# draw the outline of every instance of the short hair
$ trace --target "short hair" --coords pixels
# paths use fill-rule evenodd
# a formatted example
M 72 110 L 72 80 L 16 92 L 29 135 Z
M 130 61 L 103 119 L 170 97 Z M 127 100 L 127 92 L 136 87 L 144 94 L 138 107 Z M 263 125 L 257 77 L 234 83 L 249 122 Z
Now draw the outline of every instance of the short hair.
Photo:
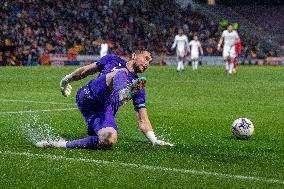
M 152 53 L 150 51 L 145 48 L 135 48 L 132 50 L 133 51 L 129 53 L 131 54 L 127 55 L 130 59 L 132 58 L 132 54 L 134 53 L 137 54 L 141 54 L 146 51 L 150 53 L 151 55 Z
M 142 53 L 146 51 L 150 53 L 152 53 L 150 51 L 145 48 L 134 48 L 132 52 L 133 53 L 141 54 Z

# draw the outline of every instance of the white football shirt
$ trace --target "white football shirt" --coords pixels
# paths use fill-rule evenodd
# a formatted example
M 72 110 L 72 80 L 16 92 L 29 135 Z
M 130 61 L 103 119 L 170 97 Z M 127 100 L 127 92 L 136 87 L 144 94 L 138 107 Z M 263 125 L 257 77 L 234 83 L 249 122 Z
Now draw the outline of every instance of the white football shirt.
M 237 38 L 238 40 L 239 36 L 237 32 L 233 30 L 234 31 L 230 32 L 227 30 L 225 30 L 224 32 L 223 30 L 222 37 L 224 37 L 224 46 L 230 46 L 230 47 L 234 45 Z
M 188 39 L 186 35 L 183 35 L 179 36 L 181 35 L 176 35 L 175 38 L 174 42 L 172 46 L 172 48 L 175 48 L 177 45 L 177 50 L 181 52 L 182 52 L 186 49 L 188 48 Z
M 189 44 L 189 45 L 191 48 L 191 54 L 199 54 L 199 49 L 201 46 L 200 41 L 191 40 Z

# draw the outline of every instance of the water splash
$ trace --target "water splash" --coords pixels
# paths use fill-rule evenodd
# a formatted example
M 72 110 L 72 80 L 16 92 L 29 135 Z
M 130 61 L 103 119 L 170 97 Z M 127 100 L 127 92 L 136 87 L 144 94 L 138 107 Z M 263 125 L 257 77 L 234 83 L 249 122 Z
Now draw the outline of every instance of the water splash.
M 166 142 L 170 143 L 174 145 L 176 145 L 176 144 L 172 142 L 171 132 L 172 128 L 172 126 L 167 126 L 167 127 L 163 125 L 162 124 L 163 128 L 163 132 L 159 135 L 156 137 L 160 140 L 162 140 Z
M 47 123 L 47 121 L 42 120 L 39 115 L 35 114 L 30 114 L 32 115 L 24 115 L 26 116 L 21 115 L 19 121 L 19 132 L 20 130 L 22 136 L 27 140 L 33 143 L 34 144 L 37 142 L 42 140 L 49 141 L 59 140 L 60 138 L 59 134 L 57 134 L 53 128 L 51 123 Z

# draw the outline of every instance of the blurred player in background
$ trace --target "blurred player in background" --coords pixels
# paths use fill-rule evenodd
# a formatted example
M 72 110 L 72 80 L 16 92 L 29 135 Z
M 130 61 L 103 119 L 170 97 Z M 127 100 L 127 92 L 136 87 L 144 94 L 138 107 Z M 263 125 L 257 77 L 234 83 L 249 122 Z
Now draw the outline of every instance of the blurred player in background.
M 144 51 L 135 51 L 132 55 L 131 60 L 127 62 L 124 60 L 113 54 L 106 55 L 97 62 L 86 66 L 80 67 L 70 74 L 65 76 L 60 83 L 61 92 L 66 97 L 70 95 L 72 89 L 70 83 L 73 81 L 77 81 L 82 79 L 97 72 L 100 73 L 97 78 L 91 79 L 88 83 L 78 90 L 76 97 L 77 106 L 82 115 L 87 126 L 87 137 L 82 139 L 69 141 L 62 140 L 56 141 L 41 141 L 36 144 L 37 147 L 50 147 L 73 148 L 90 148 L 94 149 L 101 148 L 109 148 L 117 142 L 118 132 L 118 127 L 115 120 L 115 115 L 118 110 L 118 108 L 131 99 L 133 100 L 134 109 L 137 113 L 138 122 L 141 130 L 150 143 L 154 145 L 168 145 L 172 146 L 172 144 L 157 139 L 155 135 L 147 113 L 145 102 L 146 102 L 144 85 L 146 80 L 137 76 L 137 74 L 145 72 L 152 60 L 151 54 L 147 51 L 143 50 Z
M 231 74 L 233 73 L 234 65 L 233 60 L 235 59 L 236 55 L 236 44 L 240 42 L 240 39 L 238 33 L 234 30 L 233 29 L 232 25 L 228 25 L 227 30 L 223 31 L 222 35 L 219 41 L 217 49 L 219 50 L 217 51 L 221 51 L 221 46 L 224 40 L 223 52 L 223 56 L 225 63 L 226 69 L 226 73 Z
M 202 56 L 203 54 L 203 49 L 202 49 L 200 41 L 198 40 L 198 36 L 196 33 L 194 36 L 194 39 L 190 41 L 189 45 L 190 49 L 190 53 L 192 62 L 192 68 L 193 70 L 197 70 L 199 57 L 199 50 Z
M 173 50 L 175 47 L 176 49 L 176 54 L 178 63 L 177 67 L 177 71 L 181 71 L 184 70 L 184 62 L 188 52 L 189 48 L 188 40 L 187 36 L 183 34 L 183 30 L 181 29 L 178 30 L 178 35 L 175 36 L 174 42 L 171 48 Z
M 107 55 L 108 53 L 108 42 L 107 44 L 106 40 L 102 40 L 102 42 L 100 46 L 100 58 L 101 58 Z
M 239 40 L 240 41 L 236 42 L 235 46 L 235 50 L 236 56 L 233 61 L 234 66 L 233 73 L 237 74 L 235 73 L 237 73 L 237 69 L 238 63 L 237 58 L 241 50 L 241 41 Z

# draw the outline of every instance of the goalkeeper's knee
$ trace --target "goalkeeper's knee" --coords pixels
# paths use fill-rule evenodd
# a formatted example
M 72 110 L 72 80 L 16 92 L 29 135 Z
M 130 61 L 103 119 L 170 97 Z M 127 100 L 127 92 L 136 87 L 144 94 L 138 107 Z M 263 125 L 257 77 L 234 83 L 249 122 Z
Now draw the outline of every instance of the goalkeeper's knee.
M 111 148 L 117 141 L 117 131 L 112 127 L 108 127 L 101 129 L 99 132 L 99 138 L 98 147 L 101 148 Z

